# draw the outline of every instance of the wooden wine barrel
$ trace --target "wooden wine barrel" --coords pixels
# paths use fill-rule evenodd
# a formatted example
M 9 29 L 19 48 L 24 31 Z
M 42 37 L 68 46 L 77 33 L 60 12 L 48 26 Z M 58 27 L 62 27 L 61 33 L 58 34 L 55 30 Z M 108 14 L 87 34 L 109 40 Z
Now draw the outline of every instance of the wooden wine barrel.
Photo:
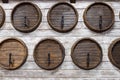
M 79 67 L 83 69 L 88 70 L 92 69 L 98 66 L 102 60 L 102 50 L 99 44 L 95 41 L 91 39 L 87 38 L 80 40 L 76 42 L 72 48 L 71 55 L 73 62 Z
M 1 67 L 9 70 L 13 70 L 17 69 L 22 66 L 25 62 L 27 58 L 28 54 L 27 51 L 28 53 L 26 45 L 23 43 L 23 41 L 13 38 L 8 38 L 10 39 L 7 39 L 1 42 L 0 45 L 0 65 Z
M 2 7 L 0 5 L 0 29 L 4 23 L 5 19 L 5 13 Z
M 84 15 L 84 21 L 87 27 L 91 30 L 97 32 L 102 32 L 107 30 L 111 28 L 114 22 L 114 12 L 112 8 L 108 5 L 104 3 L 98 2 L 92 4 L 85 10 Z
M 46 39 L 41 41 L 40 41 L 35 48 L 34 53 L 34 59 L 37 65 L 42 68 L 47 70 L 51 70 L 55 69 L 61 65 L 64 59 L 65 55 L 64 47 L 61 45 L 63 44 L 61 44 L 57 41 L 53 39 Z
M 120 69 L 120 38 L 115 40 L 114 40 L 111 44 L 109 48 L 109 54 L 108 55 L 110 60 L 113 65 Z
M 48 18 L 48 22 L 51 27 L 56 31 L 61 32 L 68 32 L 72 30 L 76 25 L 78 21 L 78 14 L 76 9 L 71 5 L 65 2 L 60 2 L 62 3 L 58 3 L 56 4 L 49 10 L 47 18 Z
M 15 29 L 22 32 L 29 32 L 33 31 L 38 27 L 40 23 L 42 18 L 42 14 L 38 6 L 32 3 L 28 2 L 23 2 L 19 4 L 13 9 L 12 14 L 12 18 L 11 16 L 12 23 Z

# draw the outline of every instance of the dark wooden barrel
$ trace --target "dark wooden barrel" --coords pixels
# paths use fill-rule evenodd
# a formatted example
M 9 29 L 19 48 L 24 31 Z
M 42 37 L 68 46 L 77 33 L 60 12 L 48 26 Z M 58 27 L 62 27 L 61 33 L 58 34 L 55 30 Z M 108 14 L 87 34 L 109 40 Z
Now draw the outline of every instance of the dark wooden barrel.
M 55 69 L 61 65 L 64 59 L 65 55 L 64 47 L 61 45 L 63 44 L 61 44 L 57 41 L 53 39 L 46 39 L 41 41 L 40 41 L 35 48 L 34 53 L 34 59 L 37 65 L 42 68 L 47 70 L 51 70 Z
M 28 2 L 23 2 L 19 4 L 13 9 L 12 14 L 12 18 L 11 16 L 12 23 L 16 30 L 23 32 L 29 32 L 33 31 L 38 27 L 40 23 L 42 18 L 42 14 L 38 6 L 32 3 Z
M 92 30 L 98 32 L 102 32 L 107 30 L 111 28 L 114 22 L 114 13 L 112 8 L 108 5 L 104 3 L 99 2 L 95 2 L 97 3 L 94 3 L 87 8 L 84 13 L 84 21 L 87 27 Z
M 99 44 L 95 41 L 91 39 L 87 38 L 80 40 L 76 42 L 72 48 L 71 56 L 74 63 L 79 67 L 83 69 L 88 70 L 92 69 L 98 66 L 102 60 L 102 50 Z
M 4 23 L 5 19 L 5 13 L 2 7 L 0 5 L 0 29 Z
M 118 39 L 117 39 L 111 43 L 110 47 L 109 48 L 109 54 L 108 55 L 110 60 L 113 65 L 120 69 L 120 38 Z
M 48 18 L 48 22 L 53 29 L 59 32 L 67 32 L 72 30 L 76 25 L 78 21 L 78 14 L 75 8 L 71 5 L 65 2 L 60 2 L 62 3 L 58 3 L 56 4 L 49 10 L 47 18 Z

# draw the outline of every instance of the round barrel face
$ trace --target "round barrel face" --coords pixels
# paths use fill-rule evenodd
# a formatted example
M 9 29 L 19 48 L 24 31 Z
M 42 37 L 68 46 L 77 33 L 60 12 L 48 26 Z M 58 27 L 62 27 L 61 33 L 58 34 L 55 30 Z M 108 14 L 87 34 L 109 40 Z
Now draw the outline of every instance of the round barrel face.
M 102 32 L 107 30 L 111 28 L 114 22 L 114 13 L 111 7 L 108 5 L 104 3 L 95 3 L 91 5 L 85 10 L 84 15 L 84 21 L 87 27 L 92 30 L 98 32 Z
M 83 69 L 88 70 L 95 68 L 99 65 L 102 60 L 102 52 L 101 48 L 98 43 L 91 39 L 86 39 L 88 38 L 84 39 L 83 39 L 77 42 L 76 43 L 73 47 L 72 50 L 71 56 L 74 63 L 79 67 Z
M 120 39 L 118 39 L 114 41 L 113 42 L 110 46 L 109 49 L 109 58 L 112 64 L 118 68 L 120 69 Z
M 42 17 L 42 14 L 38 6 L 32 3 L 28 2 L 24 2 L 19 4 L 13 9 L 12 16 L 12 23 L 16 30 L 23 32 L 31 32 L 35 30 L 39 25 L 41 21 Z
M 67 3 L 63 2 L 64 3 L 60 3 L 56 4 L 49 10 L 48 15 L 48 22 L 52 28 L 56 31 L 61 32 L 67 32 L 72 30 L 76 25 L 78 21 L 78 14 L 75 8 L 71 5 Z
M 55 69 L 61 65 L 64 59 L 65 55 L 64 49 L 62 45 L 58 42 L 56 40 L 50 39 L 46 39 L 38 43 L 35 49 L 34 54 L 34 59 L 37 65 L 42 68 L 47 70 L 51 70 Z
M 7 39 L 1 42 L 3 43 L 0 43 L 0 66 L 6 69 L 10 70 L 14 70 L 18 68 L 24 64 L 26 60 L 28 54 L 27 53 L 27 49 L 25 45 L 21 40 L 10 38 L 11 39 Z
M 5 13 L 2 7 L 0 5 L 0 26 L 1 28 L 4 23 L 5 19 Z

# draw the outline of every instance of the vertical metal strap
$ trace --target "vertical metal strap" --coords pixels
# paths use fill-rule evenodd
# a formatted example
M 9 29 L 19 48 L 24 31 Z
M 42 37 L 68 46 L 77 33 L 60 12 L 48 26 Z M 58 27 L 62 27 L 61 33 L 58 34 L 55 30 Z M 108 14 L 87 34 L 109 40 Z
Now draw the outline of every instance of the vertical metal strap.
M 50 53 L 48 53 L 48 66 L 51 64 Z
M 64 25 L 64 16 L 62 16 L 61 21 L 61 28 L 63 31 Z
M 12 64 L 13 67 L 12 55 L 12 53 L 10 53 L 9 56 L 9 66 L 10 68 Z
M 89 68 L 90 60 L 90 54 L 88 52 L 87 57 L 87 68 Z
M 27 17 L 25 15 L 24 18 L 24 27 L 29 27 L 29 26 L 28 23 L 29 25 Z
M 99 16 L 99 29 L 102 30 L 102 16 Z

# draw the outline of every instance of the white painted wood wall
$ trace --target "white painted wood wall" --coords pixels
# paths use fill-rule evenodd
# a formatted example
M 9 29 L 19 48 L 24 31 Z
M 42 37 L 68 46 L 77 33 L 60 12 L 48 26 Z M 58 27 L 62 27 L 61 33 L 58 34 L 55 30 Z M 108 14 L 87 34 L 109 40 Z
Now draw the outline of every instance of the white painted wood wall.
M 96 33 L 89 30 L 85 25 L 83 21 L 83 13 L 86 7 L 95 1 L 77 1 L 77 3 L 76 4 L 72 4 L 77 10 L 79 14 L 79 21 L 76 27 L 71 32 L 67 33 L 59 33 L 51 29 L 47 22 L 47 13 L 49 9 L 50 8 L 56 3 L 63 1 L 70 2 L 66 0 L 51 0 L 53 1 L 47 0 L 9 0 L 11 1 L 7 4 L 3 4 L 1 1 L 0 4 L 4 9 L 6 14 L 6 18 L 5 22 L 3 26 L 0 30 L 0 41 L 1 41 L 7 38 L 14 37 L 21 39 L 24 41 L 28 48 L 28 51 L 29 55 L 26 62 L 22 67 L 17 70 L 10 71 L 0 68 L 0 80 L 120 80 L 120 70 L 113 66 L 110 62 L 108 58 L 108 48 L 111 42 L 116 39 L 120 37 L 120 21 L 119 17 L 120 7 L 120 1 L 103 1 L 106 3 L 110 5 L 113 9 L 115 13 L 115 22 L 113 28 L 103 33 Z M 35 45 L 41 40 L 47 38 L 54 38 L 58 40 L 62 43 L 65 48 L 66 55 L 63 63 L 60 67 L 55 70 L 49 71 L 44 70 L 38 67 L 34 61 L 33 57 L 33 53 Z M 86 37 L 92 38 L 94 39 L 101 45 L 103 52 L 103 60 L 101 64 L 96 68 L 92 70 L 83 70 L 74 65 L 70 56 L 71 52 L 71 48 L 75 42 L 76 41 L 79 39 L 85 38 Z M 42 19 L 42 23 L 40 25 L 34 32 L 28 33 L 22 33 L 18 31 L 15 30 L 11 23 L 11 12 L 15 5 L 23 1 L 29 1 L 34 3 L 38 5 L 41 10 L 43 15 Z

